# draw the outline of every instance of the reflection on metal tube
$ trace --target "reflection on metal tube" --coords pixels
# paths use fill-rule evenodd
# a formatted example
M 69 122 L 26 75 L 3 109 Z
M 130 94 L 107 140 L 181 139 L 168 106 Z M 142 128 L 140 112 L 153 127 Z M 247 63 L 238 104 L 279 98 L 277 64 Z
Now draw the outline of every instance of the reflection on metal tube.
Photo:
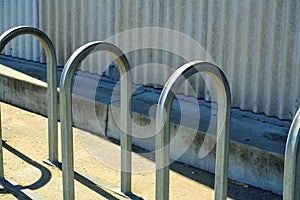
M 169 171 L 170 149 L 170 112 L 176 91 L 186 79 L 197 73 L 202 73 L 208 75 L 214 83 L 216 87 L 218 96 L 218 131 L 220 127 L 221 132 L 217 136 L 216 162 L 215 173 L 215 199 L 226 199 L 227 195 L 227 183 L 229 159 L 229 131 L 230 119 L 231 97 L 229 85 L 224 73 L 214 64 L 206 62 L 194 61 L 195 62 L 190 62 L 177 69 L 169 79 L 165 85 L 159 99 L 156 118 L 156 127 L 157 131 L 156 138 L 156 200 L 165 200 L 169 199 Z M 225 118 L 222 125 L 221 121 L 221 117 Z M 221 112 L 222 109 L 225 112 Z
M 62 139 L 62 158 L 63 180 L 63 185 L 64 199 L 69 200 L 74 199 L 74 171 L 73 148 L 72 118 L 72 108 L 71 87 L 72 79 L 77 68 L 82 60 L 84 60 L 90 53 L 98 51 L 104 51 L 110 53 L 116 60 L 118 64 L 120 73 L 121 99 L 120 113 L 121 117 L 120 127 L 121 153 L 121 190 L 123 193 L 127 193 L 131 192 L 131 150 L 132 146 L 131 125 L 131 106 L 130 102 L 131 94 L 131 77 L 129 72 L 130 70 L 130 66 L 126 57 L 120 49 L 114 45 L 106 42 L 96 41 L 84 45 L 75 51 L 68 60 L 63 70 L 60 85 L 60 111 Z

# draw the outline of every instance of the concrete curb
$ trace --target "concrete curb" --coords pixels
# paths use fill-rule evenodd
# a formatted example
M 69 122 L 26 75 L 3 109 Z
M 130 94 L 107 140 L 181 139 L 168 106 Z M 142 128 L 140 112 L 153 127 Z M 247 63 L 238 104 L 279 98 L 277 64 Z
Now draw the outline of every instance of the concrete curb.
M 282 194 L 284 148 L 290 122 L 285 122 L 264 116 L 232 109 L 230 152 L 229 178 L 238 181 L 246 183 L 263 189 L 272 191 L 278 194 Z M 99 77 L 82 72 L 77 74 L 76 87 L 73 97 L 73 117 L 75 126 L 93 133 L 119 139 L 119 129 L 112 112 L 115 107 L 111 105 L 111 94 L 115 85 L 114 81 L 104 77 Z M 47 112 L 46 85 L 44 81 L 46 73 L 41 64 L 5 57 L 0 61 L 5 65 L 0 65 L 0 97 L 2 101 L 45 116 Z M 202 159 L 198 159 L 198 153 L 206 133 L 200 130 L 206 130 L 206 120 L 210 118 L 209 104 L 203 102 L 199 102 L 205 106 L 201 106 L 201 123 L 196 135 L 187 151 L 177 160 L 213 173 L 215 160 L 215 151 L 212 151 L 209 155 Z M 140 125 L 147 125 L 151 120 L 148 116 L 148 109 L 157 102 L 159 95 L 159 91 L 151 88 L 141 87 L 136 92 L 132 99 L 133 105 L 133 118 L 134 122 Z M 146 139 L 134 138 L 134 144 L 150 151 L 154 149 L 154 138 L 152 137 Z M 180 110 L 176 104 L 173 112 L 175 117 L 172 121 L 172 125 L 171 129 L 177 130 L 180 119 Z M 178 147 L 187 145 L 191 140 L 184 136 L 180 136 Z M 92 96 L 86 92 L 89 85 L 95 85 L 96 82 L 97 86 Z M 183 126 L 182 128 L 187 135 L 196 130 Z M 145 137 L 153 134 L 153 130 L 149 129 L 142 133 Z M 31 76 L 28 76 L 15 70 L 19 70 Z M 189 97 L 179 96 L 188 101 Z M 190 106 L 198 106 L 191 103 Z

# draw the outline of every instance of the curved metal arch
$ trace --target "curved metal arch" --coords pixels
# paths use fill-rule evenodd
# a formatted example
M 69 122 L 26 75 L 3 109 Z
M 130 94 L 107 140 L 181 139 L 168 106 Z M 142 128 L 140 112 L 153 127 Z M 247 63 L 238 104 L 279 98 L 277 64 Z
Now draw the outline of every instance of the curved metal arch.
M 23 35 L 31 35 L 38 39 L 42 45 L 46 54 L 47 62 L 47 82 L 48 86 L 47 90 L 48 106 L 48 146 L 49 156 L 48 160 L 50 164 L 57 165 L 58 163 L 58 135 L 57 116 L 58 112 L 57 107 L 57 67 L 56 54 L 55 49 L 51 40 L 45 33 L 38 29 L 32 27 L 24 26 L 20 26 L 9 29 L 0 36 L 0 53 L 6 45 L 13 39 L 18 36 Z M 2 141 L 2 134 L 0 134 L 0 177 L 3 177 L 3 164 Z
M 72 119 L 72 110 L 71 85 L 73 76 L 81 61 L 85 59 L 90 53 L 98 51 L 104 51 L 112 54 L 118 64 L 120 73 L 121 101 L 120 111 L 121 119 L 120 123 L 121 133 L 120 141 L 121 139 L 121 190 L 123 193 L 127 193 L 131 192 L 131 147 L 132 143 L 131 128 L 131 123 L 130 119 L 131 115 L 131 105 L 130 101 L 131 95 L 131 86 L 130 65 L 124 53 L 116 46 L 110 43 L 100 41 L 96 41 L 84 45 L 76 50 L 71 56 L 65 65 L 61 76 L 60 87 L 60 114 L 62 138 L 62 158 L 63 180 L 64 199 L 74 199 L 74 172 L 73 149 Z
M 300 108 L 299 108 L 293 120 L 289 130 L 288 137 L 286 143 L 285 155 L 284 168 L 284 172 L 283 193 L 283 199 L 286 200 L 291 200 L 300 199 L 299 189 L 300 179 L 299 180 L 300 175 L 299 164 L 300 160 L 299 158 L 300 154 L 299 152 L 300 134 L 299 136 L 300 130 Z
M 227 195 L 227 183 L 229 159 L 229 131 L 230 119 L 231 97 L 229 85 L 227 80 L 224 74 L 219 67 L 211 63 L 198 61 L 190 62 L 177 69 L 168 80 L 164 87 L 159 99 L 156 118 L 156 130 L 158 134 L 156 134 L 156 200 L 164 200 L 169 199 L 169 168 L 170 148 L 169 144 L 170 142 L 170 112 L 176 91 L 184 81 L 193 75 L 200 72 L 208 75 L 214 82 L 218 93 L 218 122 L 220 120 L 220 102 L 223 102 L 222 107 L 225 111 L 224 115 L 225 119 L 225 123 L 222 127 L 220 136 L 217 140 L 216 158 L 215 177 L 215 199 L 226 199 Z

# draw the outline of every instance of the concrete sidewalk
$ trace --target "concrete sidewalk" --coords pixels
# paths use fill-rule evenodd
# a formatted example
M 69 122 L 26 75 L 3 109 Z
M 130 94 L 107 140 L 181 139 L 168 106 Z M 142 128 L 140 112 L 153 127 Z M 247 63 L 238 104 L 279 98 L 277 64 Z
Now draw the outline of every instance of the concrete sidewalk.
M 47 157 L 47 119 L 41 116 L 12 106 L 7 104 L 1 103 L 3 137 L 6 141 L 4 144 L 4 161 L 5 177 L 17 183 L 16 188 L 23 189 L 30 189 L 39 195 L 49 199 L 62 199 L 62 185 L 61 170 L 55 167 L 49 166 L 41 161 Z M 76 199 L 129 199 L 119 194 L 117 187 L 120 185 L 120 174 L 116 166 L 120 163 L 119 156 L 119 146 L 116 141 L 109 141 L 107 138 L 96 136 L 90 133 L 74 128 L 74 143 L 75 167 L 77 172 L 75 186 L 76 194 Z M 213 199 L 213 175 L 189 166 L 185 164 L 175 162 L 171 165 L 170 182 L 170 199 Z M 153 170 L 154 166 L 151 156 L 143 157 L 143 150 L 134 146 L 133 165 L 133 169 L 136 173 L 133 174 L 133 192 L 136 196 L 145 199 L 154 199 L 155 174 Z M 281 196 L 237 182 L 230 181 L 229 185 L 228 194 L 228 199 L 281 199 Z M 6 189 L 1 188 L 0 191 L 0 199 L 21 199 L 21 197 L 15 196 Z M 110 190 L 96 184 L 99 183 L 109 186 Z M 146 168 L 148 172 L 141 170 Z

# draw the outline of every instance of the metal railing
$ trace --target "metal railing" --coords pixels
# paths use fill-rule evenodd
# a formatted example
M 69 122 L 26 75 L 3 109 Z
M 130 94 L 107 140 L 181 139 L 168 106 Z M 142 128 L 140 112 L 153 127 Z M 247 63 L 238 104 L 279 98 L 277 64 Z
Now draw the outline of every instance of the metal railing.
M 283 194 L 283 199 L 286 200 L 299 200 L 300 198 L 300 167 L 299 163 L 300 161 L 299 157 L 300 155 L 299 150 L 300 150 L 299 146 L 300 134 L 299 136 L 300 128 L 300 108 L 299 108 L 296 114 L 290 127 L 286 144 L 285 154 L 284 169 L 284 173 Z
M 213 81 L 217 90 L 218 98 L 218 131 L 220 127 L 221 132 L 217 139 L 215 176 L 215 199 L 226 199 L 227 195 L 227 183 L 229 159 L 229 131 L 230 119 L 231 97 L 229 85 L 224 73 L 214 64 L 206 62 L 194 61 L 195 62 L 190 62 L 177 69 L 168 80 L 164 87 L 159 99 L 156 117 L 156 127 L 157 131 L 156 138 L 156 200 L 165 200 L 169 199 L 169 182 L 170 140 L 170 112 L 176 91 L 186 78 L 187 79 L 197 73 L 202 73 L 210 77 Z M 224 118 L 224 124 L 221 124 L 222 114 Z M 224 110 L 223 114 L 220 110 Z
M 119 48 L 112 44 L 100 41 L 96 41 L 84 45 L 75 51 L 66 63 L 61 76 L 60 87 L 60 115 L 61 121 L 62 143 L 62 159 L 63 181 L 63 187 L 64 199 L 70 200 L 75 198 L 74 191 L 74 175 L 73 144 L 72 121 L 72 100 L 71 93 L 72 79 L 77 68 L 82 60 L 84 60 L 91 52 L 104 51 L 110 53 L 115 58 L 119 68 L 120 74 L 120 85 L 121 89 L 120 102 L 121 102 L 120 111 L 121 118 L 120 123 L 121 159 L 121 190 L 123 193 L 127 193 L 131 192 L 131 153 L 132 147 L 131 124 L 131 105 L 130 101 L 131 93 L 131 77 L 129 72 L 130 70 L 130 65 L 124 53 Z
M 42 45 L 45 51 L 47 60 L 47 82 L 48 86 L 47 90 L 48 108 L 48 142 L 49 156 L 48 160 L 51 164 L 58 165 L 58 137 L 57 114 L 57 86 L 56 88 L 57 80 L 57 68 L 56 55 L 54 47 L 50 39 L 45 33 L 38 29 L 32 27 L 22 26 L 18 26 L 20 27 L 15 27 L 6 31 L 0 37 L 0 52 L 3 50 L 7 43 L 8 43 L 13 39 L 18 36 L 23 35 L 31 35 L 38 39 Z M 2 141 L 2 134 L 0 134 L 0 176 L 2 179 L 4 175 L 3 172 L 3 164 Z

